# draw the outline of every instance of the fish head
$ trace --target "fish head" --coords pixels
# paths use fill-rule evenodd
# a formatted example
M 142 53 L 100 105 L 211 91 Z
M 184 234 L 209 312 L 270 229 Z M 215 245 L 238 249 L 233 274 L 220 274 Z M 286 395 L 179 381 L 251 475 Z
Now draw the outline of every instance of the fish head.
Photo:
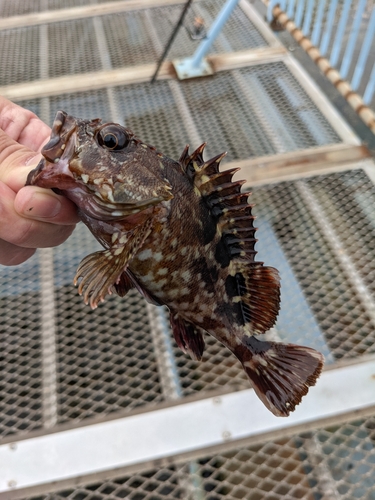
M 26 184 L 51 189 L 68 197 L 87 215 L 93 218 L 103 220 L 117 220 L 128 216 L 172 198 L 171 187 L 163 172 L 164 167 L 156 150 L 144 144 L 128 129 L 116 123 L 102 123 L 101 119 L 85 120 L 76 118 L 58 110 L 54 121 L 50 140 L 41 151 L 43 158 L 35 169 L 30 172 Z

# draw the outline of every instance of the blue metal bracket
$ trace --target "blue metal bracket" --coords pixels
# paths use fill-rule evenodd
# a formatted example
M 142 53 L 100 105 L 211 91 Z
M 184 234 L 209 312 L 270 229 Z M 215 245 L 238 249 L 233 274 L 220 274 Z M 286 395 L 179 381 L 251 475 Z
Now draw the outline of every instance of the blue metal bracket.
M 178 59 L 173 62 L 177 75 L 180 80 L 196 77 L 205 76 L 213 74 L 213 70 L 205 57 L 217 37 L 236 6 L 239 0 L 227 0 L 211 27 L 205 39 L 200 44 L 191 58 Z

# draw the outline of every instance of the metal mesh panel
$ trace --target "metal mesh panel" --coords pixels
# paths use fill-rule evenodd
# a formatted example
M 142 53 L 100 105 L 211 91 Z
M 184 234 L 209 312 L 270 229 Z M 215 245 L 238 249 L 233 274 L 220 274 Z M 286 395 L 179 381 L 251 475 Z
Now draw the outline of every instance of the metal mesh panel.
M 49 65 L 48 71 L 50 77 L 55 77 L 70 74 L 82 73 L 101 69 L 99 54 L 95 33 L 93 29 L 93 23 L 92 19 L 85 19 L 66 22 L 55 23 L 48 26 L 48 43 Z
M 0 316 L 2 367 L 0 390 L 0 434 L 17 436 L 43 426 L 83 421 L 88 418 L 120 411 L 122 415 L 135 407 L 155 405 L 164 400 L 166 392 L 158 370 L 165 369 L 157 355 L 155 332 L 151 332 L 149 310 L 141 297 L 133 291 L 124 299 L 110 296 L 95 312 L 86 307 L 71 283 L 80 259 L 100 246 L 82 224 L 72 237 L 53 252 L 53 273 L 41 276 L 37 256 L 15 269 L 0 268 Z M 374 292 L 374 187 L 362 170 L 255 188 L 251 201 L 256 203 L 259 260 L 279 268 L 282 278 L 282 305 L 276 328 L 270 333 L 286 341 L 309 345 L 323 352 L 328 362 L 374 353 L 375 310 L 370 299 Z M 177 159 L 186 142 L 208 141 L 208 157 L 228 149 L 228 160 L 248 158 L 342 142 L 337 134 L 288 69 L 281 61 L 218 74 L 210 79 L 180 82 L 161 81 L 65 95 L 20 103 L 52 121 L 58 108 L 77 116 L 122 121 L 146 142 Z M 374 438 L 375 420 L 371 418 L 251 447 L 235 448 L 180 465 L 172 465 L 129 476 L 33 498 L 40 500 L 114 500 L 118 498 L 150 500 L 177 498 L 194 500 L 299 498 L 313 500 L 331 498 L 375 500 L 373 472 L 375 463 Z M 140 11 L 67 22 L 46 26 L 0 32 L 0 42 L 4 56 L 1 84 L 33 80 L 48 71 L 48 77 L 101 69 L 108 64 L 116 67 L 155 62 L 181 10 L 181 5 Z M 173 359 L 166 360 L 177 368 L 177 395 L 184 397 L 200 392 L 249 388 L 248 381 L 238 361 L 215 340 L 206 335 L 206 350 L 202 363 L 193 362 L 173 345 Z M 213 48 L 218 53 L 268 45 L 238 7 Z M 56 358 L 42 353 L 46 330 L 41 292 L 46 284 L 54 291 L 52 300 L 55 310 L 53 327 L 48 331 L 56 349 Z M 209 25 L 224 2 L 205 1 L 195 2 L 186 22 L 189 27 L 194 15 L 201 15 Z M 196 45 L 183 27 L 169 57 L 190 56 Z M 55 420 L 46 421 L 45 389 L 51 389 L 45 373 L 55 372 Z M 1 2 L 2 16 L 28 12 L 31 2 Z M 49 0 L 48 9 L 72 6 L 71 1 Z M 47 31 L 50 46 L 39 46 Z M 41 48 L 49 55 L 48 60 L 41 57 Z M 106 40 L 99 38 L 102 25 Z M 42 4 L 32 2 L 35 12 Z M 73 5 L 88 4 L 81 0 Z
M 224 388 L 229 388 L 233 390 L 246 389 L 250 387 L 249 381 L 245 373 L 237 359 L 221 344 L 210 336 L 205 334 L 205 340 L 206 346 L 204 355 L 201 362 L 194 361 L 175 346 L 174 353 L 182 394 L 185 396 L 201 391 L 210 391 Z
M 18 15 L 23 15 L 32 13 L 37 12 L 41 10 L 41 6 L 40 2 L 35 2 L 35 0 L 3 0 L 0 4 L 0 17 L 6 17 Z
M 97 22 L 102 23 L 106 40 L 99 38 L 97 41 L 92 18 L 52 23 L 47 26 L 47 39 L 43 36 L 42 43 L 49 47 L 45 52 L 48 57 L 48 76 L 53 77 L 81 73 L 103 69 L 100 61 L 98 44 L 105 44 L 112 67 L 137 65 L 156 62 L 178 19 L 182 5 L 121 13 L 98 17 Z M 39 74 L 40 26 L 14 29 L 0 32 L 0 46 L 3 56 L 3 66 L 0 79 L 0 86 L 38 79 L 42 76 Z M 215 52 L 225 52 L 267 46 L 263 38 L 238 6 L 211 50 Z M 172 58 L 188 56 L 194 51 L 198 42 L 191 39 L 186 28 L 182 28 L 179 33 L 168 57 Z M 196 13 L 204 16 L 208 25 L 212 22 L 224 2 L 208 0 L 199 2 Z M 187 26 L 192 25 L 194 14 L 192 10 L 186 22 Z M 158 40 L 158 45 L 154 44 L 156 36 Z
M 58 493 L 33 497 L 33 500 L 113 500 L 117 499 L 142 500 L 184 499 L 189 500 L 235 500 L 239 499 L 263 500 L 296 499 L 313 500 L 334 499 L 351 500 L 355 499 L 368 500 L 375 500 L 375 482 L 372 472 L 375 461 L 375 419 L 371 418 L 367 420 L 351 422 L 339 427 L 332 427 L 318 431 L 315 435 L 304 434 L 247 448 L 237 448 L 225 453 L 220 453 L 183 465 L 178 465 L 129 476 Z
M 40 63 L 39 44 L 39 27 L 31 27 L 29 28 L 19 28 L 0 32 L 0 48 L 2 55 L 1 62 L 0 81 L 0 85 L 7 85 L 40 78 L 40 71 L 39 67 Z
M 0 17 L 6 17 L 23 15 L 46 10 L 54 10 L 75 7 L 98 3 L 103 3 L 114 0 L 2 0 L 0 4 Z
M 227 160 L 253 157 L 340 142 L 339 137 L 319 111 L 283 63 L 275 63 L 218 74 L 203 85 L 197 80 L 183 82 L 180 88 L 189 107 L 190 112 L 199 134 L 207 142 L 210 154 L 216 154 L 224 150 L 228 150 Z
M 93 313 L 86 309 L 70 283 L 80 259 L 95 248 L 93 238 L 86 239 L 81 227 L 70 242 L 55 251 L 55 277 L 57 313 L 57 356 L 58 390 L 57 423 L 72 419 L 83 419 L 99 413 L 106 413 L 162 400 L 148 326 L 143 321 L 141 330 L 148 335 L 138 338 L 137 324 L 145 315 L 141 299 L 135 295 L 129 296 L 129 302 L 114 297 Z M 372 352 L 373 328 L 366 311 L 331 248 L 320 232 L 319 224 L 293 182 L 256 189 L 251 200 L 257 203 L 256 212 L 259 219 L 259 259 L 280 269 L 282 276 L 282 305 L 277 331 L 282 339 L 312 346 L 323 352 L 328 360 Z M 248 157 L 250 151 L 245 142 L 257 145 L 256 154 L 268 154 L 272 146 L 256 128 L 266 123 L 267 113 L 275 105 L 286 126 L 295 127 L 292 117 L 299 120 L 300 132 L 283 147 L 306 147 L 319 141 L 311 134 L 313 118 L 321 127 L 330 141 L 338 140 L 334 132 L 281 63 L 235 71 L 236 79 L 229 73 L 218 75 L 203 86 L 193 81 L 183 83 L 179 88 L 200 135 L 210 143 L 212 154 L 217 153 L 229 144 L 230 155 L 235 158 Z M 161 81 L 154 84 L 131 85 L 114 89 L 111 102 L 107 89 L 49 98 L 50 123 L 57 108 L 77 116 L 98 117 L 111 121 L 113 111 L 144 140 L 175 158 L 179 156 L 190 133 L 177 102 L 172 82 Z M 174 348 L 182 395 L 224 387 L 247 388 L 249 384 L 238 361 L 216 341 L 207 336 L 207 349 L 202 363 L 196 363 Z M 331 192 L 341 193 L 343 184 L 349 195 L 336 201 L 343 213 L 350 195 L 353 199 L 350 211 L 356 210 L 357 229 L 370 235 L 371 225 L 362 206 L 354 201 L 360 197 L 360 189 L 354 189 L 351 175 L 357 176 L 363 192 L 370 193 L 374 189 L 363 173 L 330 176 L 307 181 L 310 190 L 326 192 L 325 199 L 331 200 Z M 134 393 L 126 374 L 129 370 L 128 352 L 132 352 L 133 373 L 142 379 L 143 355 L 147 358 L 149 367 L 144 374 L 153 381 Z M 251 94 L 256 82 L 262 81 L 268 89 L 268 107 L 261 110 L 255 99 L 244 97 L 241 91 Z M 294 84 L 305 104 L 303 111 L 283 95 L 281 81 Z M 278 137 L 280 131 L 278 123 L 267 121 L 267 137 L 277 138 L 273 151 L 278 151 L 286 133 Z M 367 256 L 365 272 L 370 278 L 371 257 Z M 263 120 L 254 120 L 254 109 L 262 112 Z M 28 105 L 38 112 L 38 101 L 29 101 Z M 133 319 L 123 313 L 128 307 L 135 314 Z M 99 388 L 97 381 L 100 373 L 106 373 Z M 118 333 L 122 323 L 127 326 L 122 334 Z M 253 87 L 242 86 L 245 78 Z M 370 245 L 362 254 L 371 255 Z M 135 330 L 133 337 L 129 337 L 128 328 Z M 135 350 L 129 351 L 131 342 L 135 342 Z M 327 205 L 326 211 L 329 215 L 332 209 Z M 251 138 L 251 129 L 257 135 Z M 354 248 L 361 246 L 353 241 Z M 271 88 L 265 84 L 272 82 Z
M 97 250 L 101 247 L 83 226 L 65 244 L 57 249 L 55 253 L 56 317 L 57 328 L 58 376 L 58 423 L 73 419 L 81 419 L 98 414 L 105 414 L 122 409 L 130 409 L 143 404 L 157 402 L 162 400 L 157 368 L 144 300 L 135 292 L 130 293 L 124 300 L 119 297 L 110 297 L 94 311 L 84 304 L 82 299 L 71 284 L 77 266 L 82 258 L 90 252 Z
M 102 17 L 103 25 L 107 40 L 109 53 L 113 67 L 128 66 L 156 62 L 179 18 L 182 5 L 150 9 L 144 11 L 124 13 Z M 241 9 L 237 7 L 215 43 L 211 52 L 225 52 L 267 46 L 266 42 L 254 25 L 245 15 Z M 193 53 L 199 42 L 191 39 L 189 31 L 193 24 L 194 16 L 199 15 L 204 19 L 208 29 L 215 18 L 224 2 L 220 1 L 208 0 L 197 2 L 193 6 L 186 17 L 184 25 L 180 30 L 168 54 L 168 59 L 188 56 Z M 153 43 L 157 37 L 157 44 Z
M 105 90 L 98 90 L 58 96 L 50 98 L 50 124 L 52 124 L 56 111 L 61 109 L 74 116 L 89 118 L 95 118 L 99 117 L 106 121 L 111 119 L 108 96 Z
M 14 268 L 0 267 L 1 278 L 0 283 L 0 350 L 1 354 L 0 373 L 0 435 L 3 437 L 7 435 L 37 428 L 41 426 L 41 398 L 42 384 L 40 326 L 39 290 L 40 290 L 38 262 L 38 257 L 34 256 L 27 262 Z
M 375 193 L 374 186 L 361 170 L 317 177 L 308 181 L 292 183 L 283 183 L 270 187 L 256 188 L 251 199 L 257 204 L 255 211 L 258 216 L 259 259 L 280 269 L 282 278 L 282 305 L 279 319 L 276 326 L 282 338 L 299 343 L 306 342 L 327 354 L 331 353 L 335 358 L 350 357 L 374 352 L 375 339 L 373 319 L 371 313 L 372 306 L 363 299 L 357 278 L 362 279 L 370 292 L 373 288 L 374 261 L 370 256 L 374 256 L 374 222 L 372 211 Z M 343 256 L 347 257 L 351 265 L 350 269 L 343 261 Z M 326 228 L 331 226 L 332 230 L 328 235 Z M 320 212 L 315 211 L 317 205 Z
M 192 123 L 200 138 L 208 143 L 209 154 L 213 155 L 228 150 L 227 160 L 241 159 L 341 142 L 338 136 L 282 62 L 248 68 L 233 72 L 224 72 L 205 82 L 203 87 L 199 81 L 183 81 L 178 88 L 190 116 L 190 123 L 177 104 L 176 95 L 171 86 L 174 82 L 160 81 L 152 85 L 148 83 L 119 87 L 114 90 L 119 115 L 122 121 L 146 142 L 152 144 L 170 156 L 178 158 L 189 137 Z M 86 117 L 100 116 L 107 121 L 111 118 L 106 90 L 86 92 L 51 98 L 50 109 L 54 115 L 56 109 L 63 109 L 77 116 Z

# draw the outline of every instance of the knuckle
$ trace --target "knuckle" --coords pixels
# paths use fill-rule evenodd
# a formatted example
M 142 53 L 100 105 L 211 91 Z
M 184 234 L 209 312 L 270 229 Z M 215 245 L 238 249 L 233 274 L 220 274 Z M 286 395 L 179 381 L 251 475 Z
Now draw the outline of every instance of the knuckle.
M 36 224 L 31 220 L 23 219 L 17 227 L 16 226 L 7 240 L 14 245 L 21 247 L 28 247 L 32 245 L 36 230 Z

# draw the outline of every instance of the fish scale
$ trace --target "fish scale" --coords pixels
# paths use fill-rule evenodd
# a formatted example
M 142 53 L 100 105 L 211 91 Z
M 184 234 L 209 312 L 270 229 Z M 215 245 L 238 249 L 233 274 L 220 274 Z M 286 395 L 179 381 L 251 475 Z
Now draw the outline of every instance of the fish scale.
M 172 332 L 179 347 L 196 360 L 201 360 L 205 349 L 204 336 L 207 332 L 227 347 L 240 361 L 255 391 L 267 408 L 277 416 L 288 416 L 316 381 L 323 367 L 323 355 L 308 347 L 259 340 L 255 335 L 263 334 L 275 324 L 280 306 L 280 282 L 278 270 L 256 261 L 254 216 L 246 194 L 240 190 L 244 182 L 231 180 L 238 169 L 220 171 L 219 165 L 225 153 L 205 161 L 203 155 L 205 143 L 190 154 L 187 145 L 178 161 L 172 160 L 136 137 L 132 131 L 114 123 L 102 123 L 100 119 L 82 120 L 58 111 L 50 139 L 42 151 L 44 158 L 28 177 L 27 184 L 50 188 L 72 200 L 77 205 L 79 216 L 105 249 L 84 258 L 79 266 L 74 280 L 85 301 L 95 308 L 110 293 L 125 296 L 134 287 L 151 303 L 169 307 Z

